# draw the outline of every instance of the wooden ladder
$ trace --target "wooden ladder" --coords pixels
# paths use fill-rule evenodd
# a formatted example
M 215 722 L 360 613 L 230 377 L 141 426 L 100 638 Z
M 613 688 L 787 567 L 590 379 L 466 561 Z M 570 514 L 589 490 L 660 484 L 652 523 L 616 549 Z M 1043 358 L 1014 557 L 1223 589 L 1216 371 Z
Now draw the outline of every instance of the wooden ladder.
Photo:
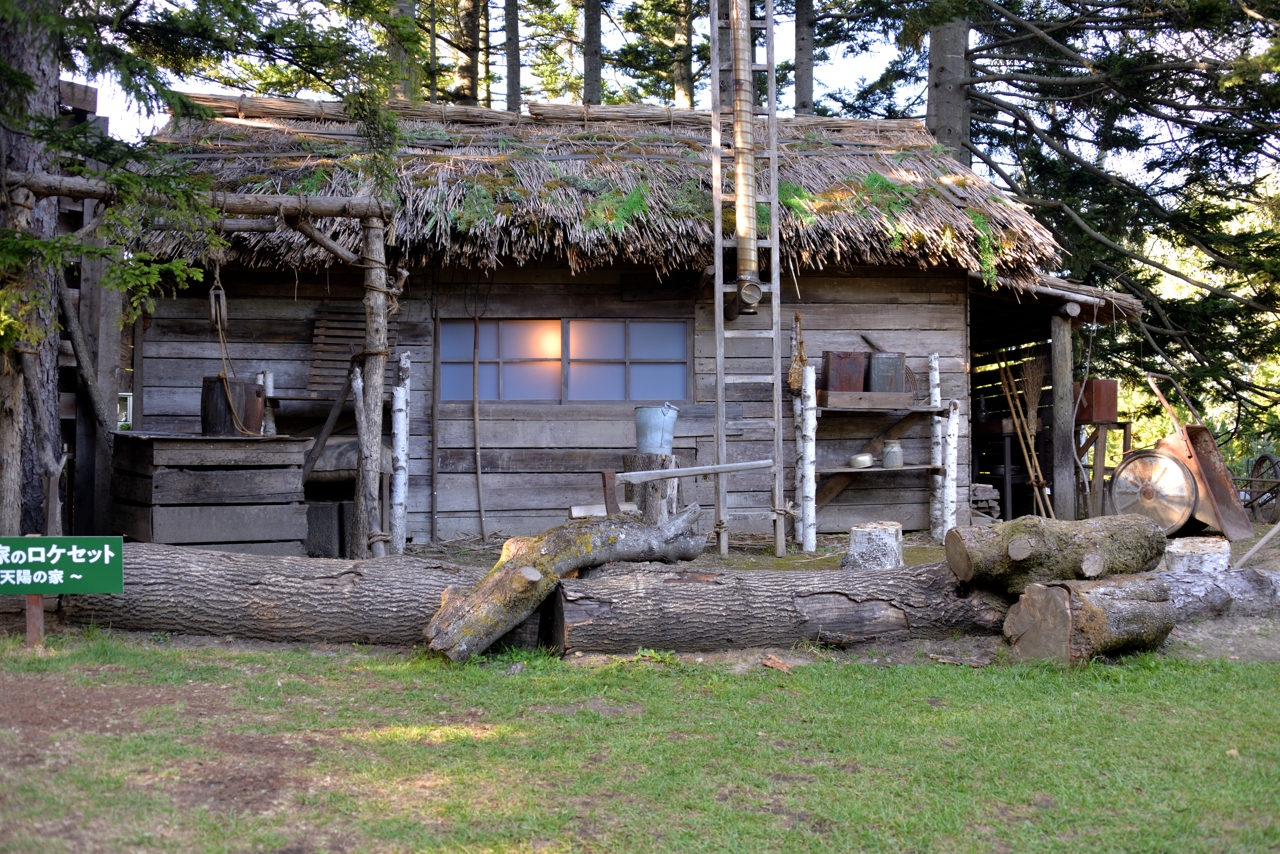
M 750 32 L 764 31 L 765 62 L 755 62 L 758 46 L 753 45 L 751 56 L 752 77 L 759 73 L 766 75 L 766 104 L 753 110 L 756 116 L 766 117 L 767 137 L 764 150 L 756 140 L 756 162 L 767 161 L 767 187 L 756 199 L 769 205 L 768 237 L 756 242 L 762 258 L 767 254 L 768 264 L 761 263 L 761 289 L 769 300 L 760 300 L 759 311 L 769 313 L 769 328 L 727 328 L 724 314 L 726 294 L 736 295 L 736 286 L 725 283 L 725 253 L 736 246 L 736 238 L 725 238 L 723 224 L 723 161 L 734 153 L 723 148 L 721 129 L 722 76 L 727 74 L 732 92 L 732 66 L 724 67 L 720 49 L 721 40 L 728 37 L 729 20 L 722 20 L 719 0 L 711 0 L 710 7 L 711 103 L 711 139 L 710 154 L 715 248 L 714 255 L 714 312 L 716 352 L 715 417 L 716 465 L 728 464 L 726 409 L 726 387 L 741 384 L 769 384 L 772 389 L 771 418 L 747 420 L 734 427 L 769 428 L 772 432 L 772 474 L 771 505 L 767 507 L 736 507 L 731 510 L 728 505 L 728 473 L 715 475 L 716 510 L 715 527 L 720 555 L 728 554 L 730 519 L 769 518 L 773 523 L 776 556 L 781 557 L 786 553 L 782 407 L 782 348 L 780 286 L 777 89 L 773 0 L 754 0 L 749 4 L 753 11 L 763 6 L 764 18 L 750 20 Z M 733 373 L 726 371 L 725 339 L 762 339 L 771 341 L 770 374 Z

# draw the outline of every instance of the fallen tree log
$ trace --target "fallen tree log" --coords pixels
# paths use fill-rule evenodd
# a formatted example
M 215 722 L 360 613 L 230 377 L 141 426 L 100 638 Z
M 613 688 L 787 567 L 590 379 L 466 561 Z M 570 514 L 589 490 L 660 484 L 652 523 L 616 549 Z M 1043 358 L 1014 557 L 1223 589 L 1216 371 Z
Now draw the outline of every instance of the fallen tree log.
M 556 621 L 562 628 L 560 648 L 564 651 L 630 653 L 641 647 L 690 652 L 766 646 L 789 646 L 804 640 L 844 645 L 879 638 L 911 636 L 940 637 L 960 633 L 998 634 L 1008 605 L 1004 599 L 981 590 L 964 593 L 951 571 L 942 563 L 905 567 L 847 570 L 708 572 L 642 571 L 619 575 L 617 566 L 583 579 L 562 580 Z
M 1002 629 L 1016 659 L 1049 659 L 1071 664 L 1086 663 L 1098 655 L 1111 652 L 1157 648 L 1174 627 L 1177 613 L 1166 582 L 1153 574 L 1119 576 L 1093 581 L 1061 581 L 1030 585 L 1017 603 L 1010 609 Z
M 1247 568 L 1236 570 L 1231 569 L 1230 543 L 1222 538 L 1191 537 L 1171 540 L 1165 554 L 1165 569 L 1156 575 L 1168 584 L 1179 622 L 1227 616 L 1264 616 L 1280 611 L 1280 573 L 1273 570 Z
M 1077 521 L 1060 521 L 1028 516 L 990 526 L 955 527 L 947 532 L 944 542 L 947 563 L 960 580 L 1019 596 L 1032 584 L 1057 580 L 1084 579 L 1149 571 L 1157 565 L 1164 552 L 1166 541 L 1163 530 L 1146 516 L 1130 514 Z
M 127 543 L 123 547 L 124 593 L 109 595 L 70 595 L 62 597 L 60 612 L 66 620 L 81 624 L 92 623 L 126 630 L 230 636 L 278 641 L 410 645 L 421 642 L 422 630 L 437 610 L 443 591 L 450 586 L 474 584 L 485 574 L 482 569 L 402 556 L 356 561 L 246 555 L 153 544 Z
M 513 538 L 504 545 L 502 556 L 492 570 L 465 595 L 459 587 L 445 591 L 440 609 L 423 632 L 431 649 L 459 662 L 484 650 L 507 631 L 530 616 L 563 578 L 577 571 L 616 561 L 691 560 L 703 552 L 707 536 L 694 531 L 701 508 L 694 504 L 661 525 L 645 525 L 636 517 L 622 514 L 572 522 L 534 537 Z

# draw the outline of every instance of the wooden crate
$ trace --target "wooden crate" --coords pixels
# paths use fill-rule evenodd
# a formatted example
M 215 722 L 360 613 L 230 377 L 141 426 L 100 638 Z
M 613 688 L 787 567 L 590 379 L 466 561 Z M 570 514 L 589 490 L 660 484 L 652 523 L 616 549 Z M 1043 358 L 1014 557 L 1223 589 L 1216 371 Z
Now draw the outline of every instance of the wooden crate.
M 138 541 L 195 546 L 213 550 L 278 555 L 304 555 L 308 530 L 301 467 L 310 440 L 117 433 L 113 462 L 111 523 L 115 531 Z

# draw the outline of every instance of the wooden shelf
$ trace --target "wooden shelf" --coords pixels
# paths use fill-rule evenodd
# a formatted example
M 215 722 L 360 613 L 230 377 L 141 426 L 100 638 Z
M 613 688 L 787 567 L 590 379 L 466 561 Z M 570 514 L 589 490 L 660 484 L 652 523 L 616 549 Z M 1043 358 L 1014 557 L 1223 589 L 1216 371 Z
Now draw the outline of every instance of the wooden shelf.
M 817 414 L 819 418 L 823 413 L 840 414 L 881 414 L 912 413 L 945 416 L 949 411 L 945 406 L 935 407 L 924 405 L 901 408 L 890 408 L 876 407 L 860 408 L 838 407 L 817 407 Z
M 868 473 L 925 472 L 937 474 L 943 473 L 944 466 L 920 465 L 905 465 L 900 467 L 890 468 L 885 468 L 881 466 L 871 466 L 858 468 L 846 467 L 841 468 L 821 469 L 816 472 L 819 475 L 854 474 Z

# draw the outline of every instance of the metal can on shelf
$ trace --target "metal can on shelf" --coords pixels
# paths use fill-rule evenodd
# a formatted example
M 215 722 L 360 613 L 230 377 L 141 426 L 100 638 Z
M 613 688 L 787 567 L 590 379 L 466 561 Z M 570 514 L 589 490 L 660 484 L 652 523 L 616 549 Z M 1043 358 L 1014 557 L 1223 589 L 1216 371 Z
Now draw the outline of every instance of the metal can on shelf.
M 901 468 L 903 465 L 903 455 L 900 440 L 886 440 L 884 444 L 882 458 L 882 467 L 886 469 Z

